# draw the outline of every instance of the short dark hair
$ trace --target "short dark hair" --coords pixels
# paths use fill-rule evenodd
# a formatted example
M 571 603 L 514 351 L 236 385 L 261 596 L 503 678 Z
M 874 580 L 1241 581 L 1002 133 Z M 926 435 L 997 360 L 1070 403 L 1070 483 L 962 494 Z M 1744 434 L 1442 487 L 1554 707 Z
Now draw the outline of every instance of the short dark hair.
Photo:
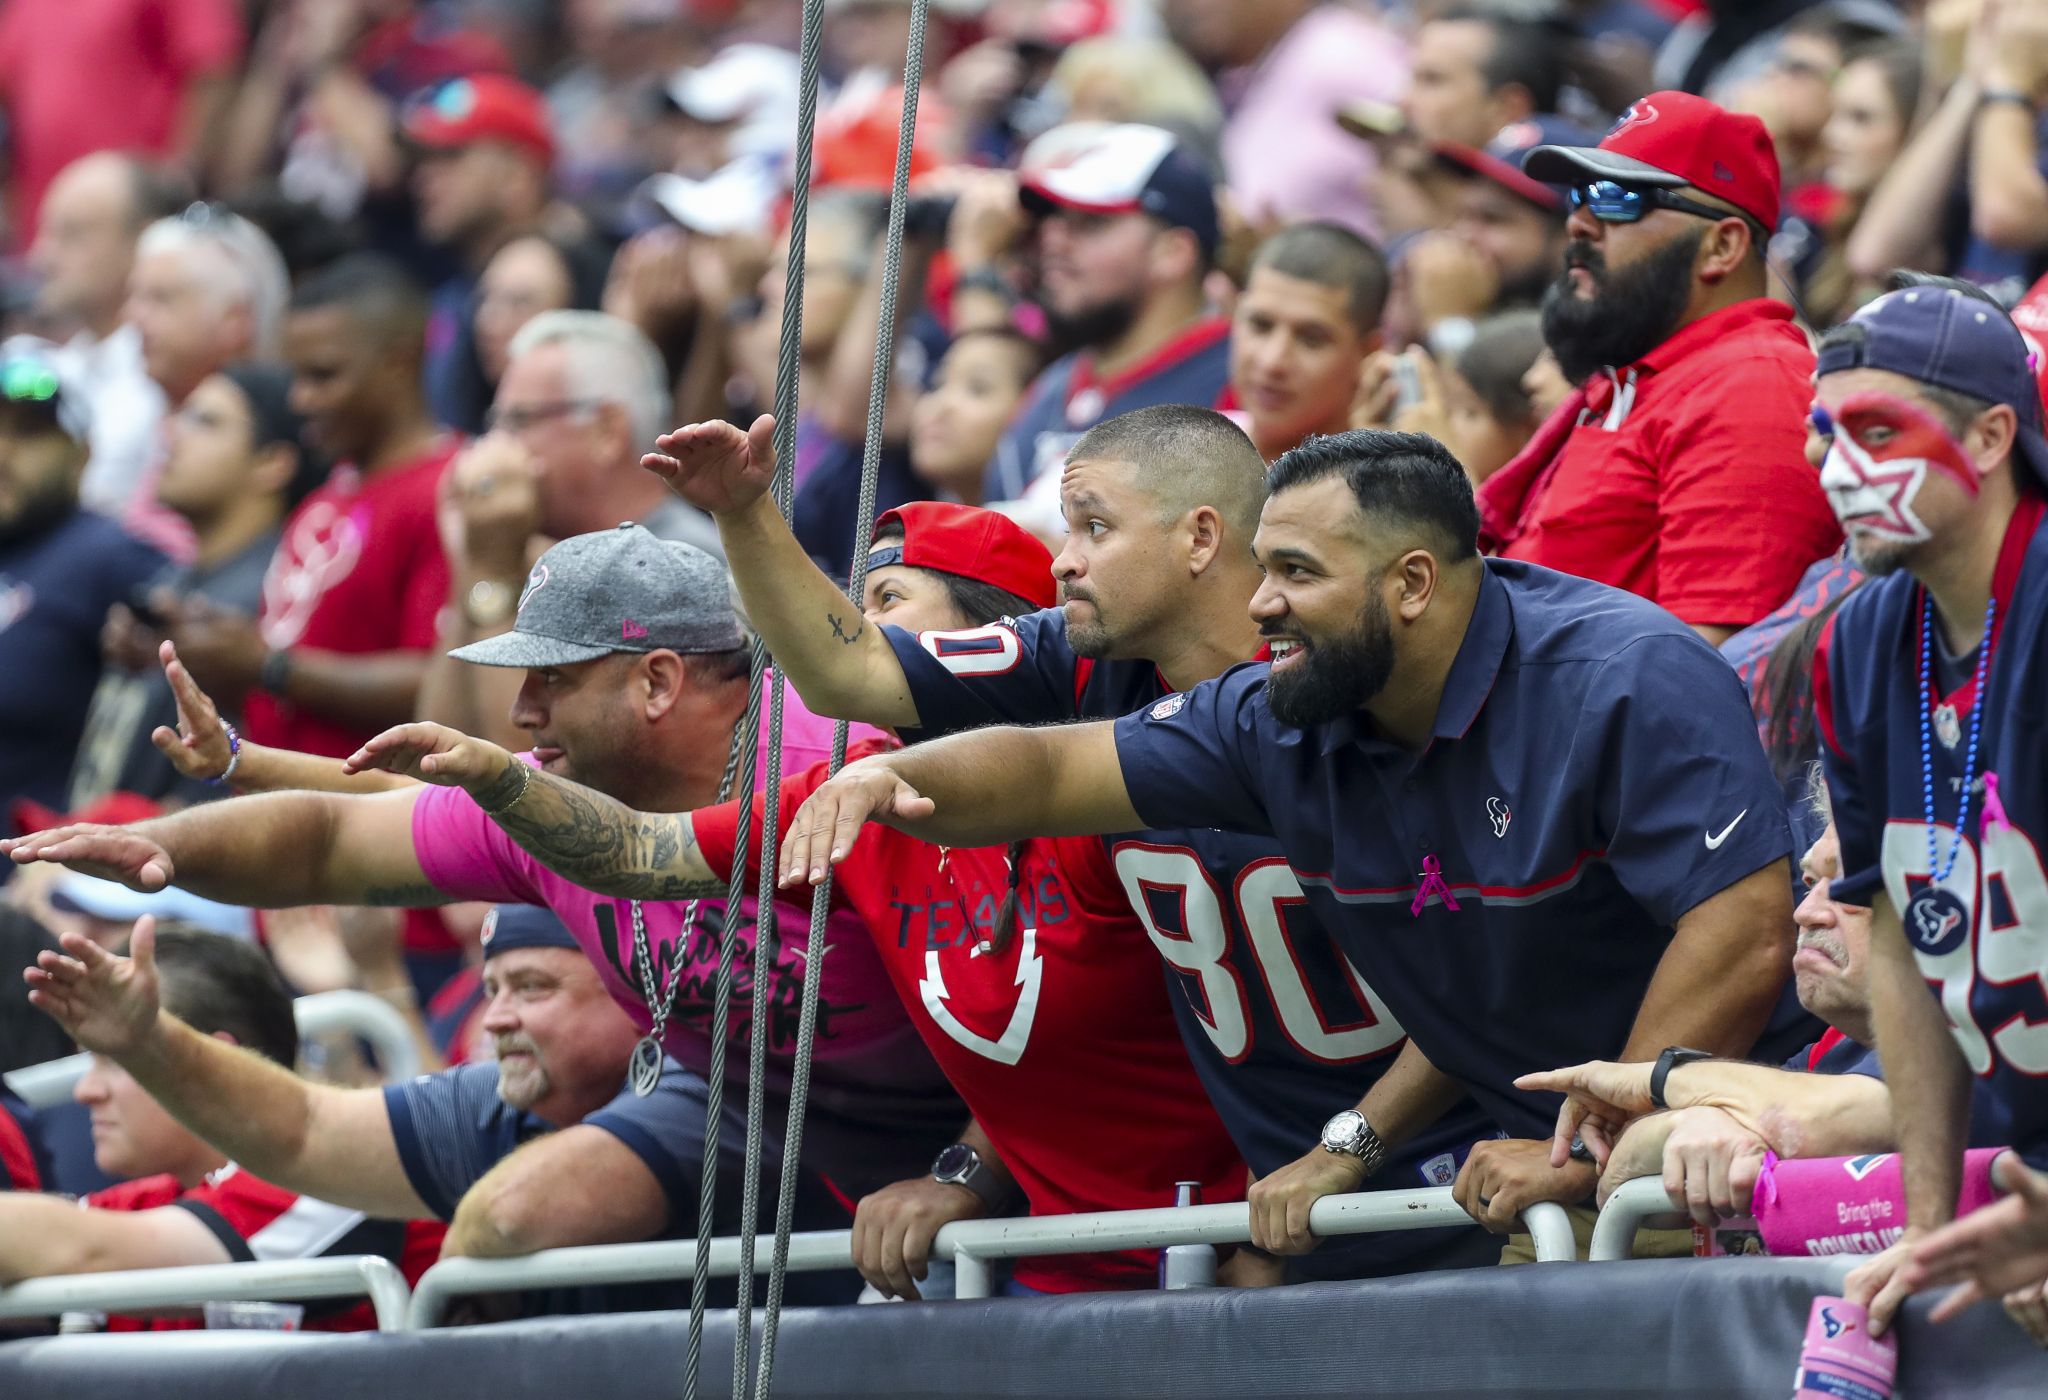
M 1557 112 L 1568 72 L 1566 35 L 1556 24 L 1521 15 L 1500 4 L 1473 3 L 1454 7 L 1433 17 L 1436 21 L 1484 24 L 1491 32 L 1493 44 L 1479 68 L 1490 93 L 1515 84 L 1529 93 L 1535 113 Z
M 1039 611 L 1038 604 L 991 583 L 942 570 L 907 566 L 928 573 L 942 585 L 950 601 L 971 626 L 986 626 L 1007 617 L 1016 617 Z M 905 532 L 901 522 L 892 520 L 876 531 L 873 544 L 904 541 Z
M 290 308 L 293 313 L 338 307 L 346 310 L 380 345 L 405 346 L 416 354 L 421 352 L 428 305 L 423 292 L 403 266 L 387 256 L 373 253 L 350 253 L 302 280 L 291 297 Z
M 743 646 L 729 650 L 706 653 L 680 653 L 684 671 L 693 685 L 709 688 L 720 685 L 748 681 L 750 677 L 750 647 Z
M 1445 563 L 1477 557 L 1479 520 L 1471 482 L 1461 464 L 1444 445 L 1428 435 L 1377 429 L 1361 429 L 1312 438 L 1278 458 L 1267 477 L 1268 491 L 1273 494 L 1335 475 L 1342 476 L 1352 489 L 1362 511 L 1370 516 L 1385 516 L 1439 533 L 1445 545 Z
M 227 1033 L 239 1045 L 290 1068 L 296 1063 L 299 1041 L 291 995 L 266 955 L 251 942 L 209 932 L 166 928 L 156 934 L 156 959 L 161 977 L 163 1006 L 202 1034 Z
M 0 904 L 0 1074 L 71 1055 L 77 1049 L 58 1022 L 34 1010 L 28 1002 L 21 971 L 35 965 L 40 953 L 61 951 L 58 940 L 26 911 Z
M 1455 361 L 1456 371 L 1473 389 L 1496 421 L 1505 424 L 1525 424 L 1536 416 L 1531 398 L 1521 382 L 1545 348 L 1539 311 L 1528 309 L 1506 312 L 1483 320 L 1475 327 L 1473 339 Z
M 1204 504 L 1215 509 L 1228 527 L 1242 532 L 1247 540 L 1256 528 L 1265 493 L 1265 462 L 1242 428 L 1215 410 L 1191 405 L 1171 404 L 1141 408 L 1106 420 L 1087 430 L 1067 453 L 1067 461 L 1096 460 L 1127 462 L 1134 467 L 1144 490 L 1162 507 L 1168 518 L 1176 518 Z
M 1361 335 L 1378 330 L 1387 299 L 1390 279 L 1388 263 L 1380 249 L 1350 229 L 1329 221 L 1309 221 L 1288 226 L 1262 242 L 1253 256 L 1248 275 L 1262 269 L 1344 292 L 1350 318 Z

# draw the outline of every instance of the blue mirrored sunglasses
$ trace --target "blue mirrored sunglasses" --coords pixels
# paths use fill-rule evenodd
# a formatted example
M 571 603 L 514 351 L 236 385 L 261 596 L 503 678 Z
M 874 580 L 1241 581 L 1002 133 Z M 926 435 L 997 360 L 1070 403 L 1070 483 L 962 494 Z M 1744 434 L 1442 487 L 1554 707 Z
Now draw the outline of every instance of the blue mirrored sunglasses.
M 1604 223 L 1631 223 L 1639 221 L 1654 208 L 1665 208 L 1714 221 L 1737 216 L 1753 227 L 1759 227 L 1749 216 L 1707 205 L 1659 187 L 1634 187 L 1611 181 L 1597 181 L 1573 187 L 1568 194 L 1569 209 L 1575 211 L 1584 207 Z

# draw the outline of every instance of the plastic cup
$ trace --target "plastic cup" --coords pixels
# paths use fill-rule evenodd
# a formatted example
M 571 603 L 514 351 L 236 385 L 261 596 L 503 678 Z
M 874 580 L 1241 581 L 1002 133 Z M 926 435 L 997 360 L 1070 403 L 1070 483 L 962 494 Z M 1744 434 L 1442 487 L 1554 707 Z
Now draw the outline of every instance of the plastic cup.
M 213 1329 L 300 1331 L 302 1327 L 305 1309 L 301 1304 L 240 1301 L 208 1301 L 202 1308 L 206 1328 Z

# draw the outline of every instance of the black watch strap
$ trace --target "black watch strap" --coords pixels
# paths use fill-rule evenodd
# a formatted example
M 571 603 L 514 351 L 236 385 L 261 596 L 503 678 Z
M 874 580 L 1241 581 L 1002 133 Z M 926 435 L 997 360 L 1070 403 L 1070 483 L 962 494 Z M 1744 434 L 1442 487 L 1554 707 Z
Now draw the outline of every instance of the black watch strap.
M 1669 1046 L 1661 1052 L 1652 1069 L 1649 1087 L 1649 1097 L 1657 1109 L 1669 1109 L 1665 1094 L 1666 1082 L 1670 1073 L 1681 1065 L 1713 1058 L 1710 1052 L 1679 1046 Z

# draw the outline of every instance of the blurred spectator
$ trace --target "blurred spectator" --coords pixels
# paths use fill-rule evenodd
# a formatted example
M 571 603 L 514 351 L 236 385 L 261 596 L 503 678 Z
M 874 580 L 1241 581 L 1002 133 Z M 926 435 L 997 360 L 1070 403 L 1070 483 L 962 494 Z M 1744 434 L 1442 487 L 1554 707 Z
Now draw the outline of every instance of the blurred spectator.
M 556 189 L 604 225 L 650 171 L 661 167 L 648 140 L 647 109 L 656 102 L 664 78 L 691 58 L 697 35 L 685 8 L 666 0 L 576 0 L 559 8 L 566 46 L 544 58 L 561 66 L 545 91 L 559 150 L 555 171 Z
M 1076 126 L 1054 129 L 1027 150 L 1018 183 L 1020 207 L 1037 219 L 1038 303 L 1043 308 L 1055 348 L 1069 351 L 1041 374 L 1006 437 L 986 490 L 989 500 L 1016 499 L 1036 480 L 1050 497 L 1067 450 L 1091 425 L 1139 407 L 1162 403 L 1215 404 L 1227 380 L 1228 322 L 1209 313 L 1201 287 L 1220 240 L 1217 210 L 1208 175 L 1190 151 L 1167 132 L 1147 126 Z M 999 209 L 989 223 L 996 232 L 977 251 L 992 262 L 1005 231 L 1012 242 L 1026 230 L 1021 216 L 1004 228 Z M 962 264 L 961 281 L 988 276 L 990 261 Z M 956 220 L 971 210 L 963 199 Z
M 1916 45 L 1906 40 L 1883 40 L 1852 51 L 1843 62 L 1832 86 L 1830 111 L 1821 135 L 1823 162 L 1817 184 L 1792 193 L 1786 217 L 1770 245 L 1771 256 L 1794 281 L 1802 310 L 1811 325 L 1824 328 L 1840 320 L 1876 290 L 1876 285 L 1854 276 L 1844 247 L 1874 189 L 1901 154 L 1919 107 L 1923 61 Z
M 103 636 L 109 669 L 94 696 L 72 775 L 69 804 L 76 810 L 115 789 L 190 802 L 220 795 L 219 789 L 180 777 L 156 749 L 150 737 L 158 727 L 177 725 L 177 703 L 158 663 L 159 628 L 195 599 L 218 611 L 253 617 L 261 605 L 264 576 L 277 549 L 284 519 L 324 475 L 321 466 L 300 444 L 302 421 L 290 405 L 290 372 L 278 364 L 233 365 L 200 382 L 168 425 L 168 453 L 156 487 L 159 501 L 190 523 L 197 544 L 194 560 L 156 579 L 145 594 L 112 606 Z
M 1568 191 L 1563 185 L 1542 183 L 1523 173 L 1522 164 L 1529 152 L 1542 145 L 1586 146 L 1597 139 L 1590 132 L 1562 118 L 1538 117 L 1505 126 L 1483 149 L 1442 141 L 1434 147 L 1437 164 L 1454 176 L 1441 192 L 1446 225 L 1409 242 L 1395 265 L 1395 298 L 1402 330 L 1426 342 L 1441 355 L 1454 356 L 1469 342 L 1476 318 L 1507 309 L 1537 306 L 1557 273 L 1564 251 Z
M 1163 39 L 1103 36 L 1078 43 L 1062 52 L 1048 79 L 1046 93 L 1070 121 L 1135 122 L 1168 129 L 1208 158 L 1220 158 L 1219 142 L 1224 116 L 1214 85 L 1183 49 Z
M 422 399 L 419 374 L 424 310 L 417 291 L 398 268 L 370 255 L 356 255 L 307 280 L 293 296 L 287 344 L 293 376 L 289 405 L 305 417 L 308 446 L 338 462 L 325 482 L 293 511 L 264 582 L 261 611 L 255 618 L 188 603 L 170 617 L 165 631 L 202 685 L 243 708 L 248 735 L 259 743 L 311 753 L 342 757 L 381 728 L 410 718 L 447 587 L 447 568 L 436 533 L 434 503 L 439 478 L 460 442 L 434 425 Z
M 412 183 L 420 235 L 426 242 L 452 250 L 462 270 L 431 292 L 426 365 L 429 404 L 437 420 L 468 432 L 479 427 L 485 400 L 463 401 L 457 370 L 469 350 L 471 302 L 481 274 L 493 255 L 511 239 L 540 229 L 550 203 L 550 173 L 556 150 L 545 102 L 538 92 L 511 78 L 489 73 L 449 80 L 410 101 L 401 125 L 405 138 L 418 152 Z
M 234 0 L 98 0 L 90 4 L 28 2 L 0 8 L 0 107 L 5 111 L 10 161 L 9 205 L 17 246 L 29 246 L 37 231 L 40 206 L 48 186 L 73 160 L 98 151 L 125 151 L 199 164 L 209 150 L 245 38 Z
M 439 1254 L 440 1227 L 378 1219 L 261 1181 L 192 1134 L 111 1060 L 98 1056 L 73 1095 L 90 1109 L 98 1164 L 125 1182 L 76 1202 L 62 1197 L 0 1194 L 0 1284 L 27 1278 L 128 1269 L 368 1254 L 385 1256 L 415 1282 Z M 243 1047 L 281 1066 L 293 1064 L 299 1048 L 291 998 L 260 951 L 250 944 L 216 935 L 167 930 L 153 937 L 152 990 L 160 974 L 164 1006 L 202 1035 Z M 369 1304 L 308 1307 L 310 1328 L 357 1331 L 375 1325 Z M 198 1322 L 167 1319 L 136 1321 L 116 1318 L 112 1330 L 172 1330 L 199 1326 Z
M 990 462 L 994 460 L 1006 426 L 1045 361 L 1040 346 L 1019 332 L 1007 329 L 979 329 L 955 337 L 941 361 L 931 385 L 918 396 L 912 415 L 908 460 L 917 475 L 944 498 L 979 506 Z
M 1557 112 L 1566 71 L 1560 37 L 1550 27 L 1498 8 L 1459 6 L 1438 12 L 1417 28 L 1409 84 L 1397 107 L 1347 94 L 1348 100 L 1334 108 L 1340 125 L 1380 150 L 1379 174 L 1367 184 L 1383 238 L 1422 228 L 1441 227 L 1448 221 L 1448 184 L 1434 158 L 1444 142 L 1473 152 L 1489 148 L 1507 127 Z
M 1312 434 L 1341 432 L 1350 427 L 1366 358 L 1380 346 L 1380 317 L 1387 299 L 1388 275 L 1385 259 L 1369 242 L 1339 224 L 1306 222 L 1283 230 L 1259 245 L 1244 290 L 1235 303 L 1230 342 L 1230 394 L 1261 457 L 1270 462 Z
M 1329 219 L 1369 234 L 1375 229 L 1365 192 L 1375 170 L 1375 153 L 1330 127 L 1330 116 L 1343 101 L 1363 99 L 1391 102 L 1398 98 L 1407 55 L 1399 38 L 1375 19 L 1347 5 L 1310 0 L 1164 0 L 1163 15 L 1170 35 L 1199 63 L 1217 73 L 1227 115 L 1222 140 L 1222 162 L 1231 197 L 1242 217 L 1255 226 L 1307 218 Z
M 1787 203 L 1797 204 L 1799 189 L 1823 179 L 1826 159 L 1825 132 L 1833 110 L 1834 89 L 1849 50 L 1899 32 L 1896 14 L 1883 25 L 1873 25 L 1829 2 L 1804 11 L 1783 27 L 1760 74 L 1728 89 L 1725 103 L 1733 110 L 1751 113 L 1763 120 L 1779 160 Z
M 1683 93 L 1660 92 L 1640 100 L 1596 148 L 1541 146 L 1526 161 L 1531 178 L 1575 186 L 1564 274 L 1544 300 L 1545 340 L 1578 390 L 1544 425 L 1521 455 L 1489 479 L 1479 495 L 1485 533 L 1500 553 L 1623 587 L 1659 603 L 1716 644 L 1783 602 L 1809 564 L 1838 546 L 1841 533 L 1804 453 L 1813 355 L 1786 306 L 1767 297 L 1762 243 L 1780 213 L 1775 159 L 1761 123 Z
M 1855 39 L 1899 33 L 1906 21 L 1897 6 L 1882 0 L 1707 0 L 1676 27 L 1657 54 L 1651 79 L 1655 86 L 1727 100 L 1741 87 L 1769 71 L 1787 35 L 1838 25 Z
M 702 180 L 742 158 L 764 158 L 779 163 L 791 153 L 797 125 L 800 76 L 797 56 L 785 49 L 762 44 L 737 43 L 720 50 L 706 62 L 674 72 L 661 87 L 662 113 L 651 132 L 664 171 Z
M 101 151 L 68 165 L 49 186 L 27 263 L 37 279 L 35 309 L 71 336 L 53 355 L 65 377 L 84 396 L 92 416 L 92 454 L 81 488 L 81 499 L 90 508 L 118 517 L 142 482 L 155 452 L 164 406 L 163 393 L 145 370 L 137 328 L 124 322 L 123 313 L 139 238 L 146 225 L 175 211 L 182 192 L 175 181 L 129 156 Z
M 510 343 L 519 329 L 541 312 L 570 309 L 593 310 L 602 298 L 607 271 L 606 261 L 591 245 L 537 233 L 518 237 L 501 247 L 486 264 L 473 299 L 468 344 L 451 371 L 463 400 L 489 404 L 505 371 Z
M 58 951 L 58 939 L 25 911 L 0 903 L 0 1076 L 76 1053 L 76 1047 L 60 1026 L 30 1009 L 21 971 L 33 965 L 41 951 Z
M 669 426 L 670 398 L 661 359 L 643 335 L 621 319 L 595 312 L 550 311 L 529 322 L 511 341 L 510 362 L 491 414 L 492 431 L 463 451 L 442 481 L 439 502 L 441 538 L 449 566 L 448 608 L 415 708 L 419 716 L 476 734 L 518 740 L 509 715 L 522 678 L 517 672 L 464 665 L 446 654 L 510 629 L 532 565 L 553 541 L 636 521 L 660 538 L 693 544 L 723 556 L 715 525 L 638 465 L 642 454 Z
M 9 738 L 0 748 L 0 813 L 24 798 L 62 807 L 68 771 L 101 670 L 100 628 L 112 604 L 132 599 L 164 567 L 164 558 L 111 521 L 80 508 L 79 482 L 87 460 L 90 424 L 83 396 L 73 391 L 51 359 L 40 352 L 17 350 L 0 356 L 0 726 Z
M 1478 323 L 1469 342 L 1452 363 L 1443 365 L 1415 354 L 1418 402 L 1393 414 L 1389 424 L 1399 430 L 1428 433 L 1448 445 L 1477 487 L 1524 448 L 1546 414 L 1539 410 L 1526 382 L 1543 346 L 1540 315 L 1531 309 L 1506 313 Z

